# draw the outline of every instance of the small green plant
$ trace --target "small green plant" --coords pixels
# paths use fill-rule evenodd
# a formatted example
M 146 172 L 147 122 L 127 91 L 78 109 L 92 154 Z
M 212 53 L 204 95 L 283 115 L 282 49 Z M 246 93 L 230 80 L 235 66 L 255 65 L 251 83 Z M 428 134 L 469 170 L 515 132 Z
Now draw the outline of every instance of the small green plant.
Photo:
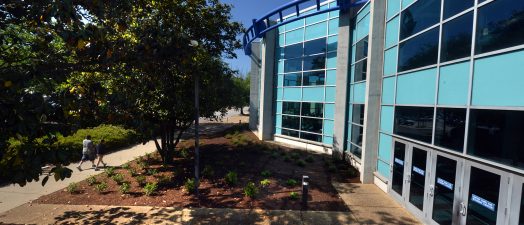
M 86 180 L 89 186 L 92 186 L 96 184 L 97 182 L 97 180 L 95 176 L 91 176 L 86 179 Z
M 145 161 L 139 161 L 138 163 L 137 161 L 138 168 L 141 170 L 145 170 L 149 165 L 149 163 Z
M 122 165 L 122 168 L 128 170 L 131 168 L 131 167 L 129 163 L 126 163 Z
M 105 169 L 105 173 L 108 178 L 112 177 L 115 173 L 115 169 L 117 168 L 114 167 L 108 167 Z
M 184 187 L 187 193 L 194 193 L 196 186 L 196 182 L 194 178 L 189 179 L 189 177 L 184 184 Z
M 106 182 L 102 182 L 100 183 L 95 186 L 95 190 L 100 193 L 102 193 L 106 191 L 108 187 L 107 183 Z
M 144 193 L 146 196 L 150 196 L 154 194 L 156 191 L 158 187 L 157 183 L 155 182 L 151 183 L 147 183 L 143 189 Z
M 131 188 L 130 184 L 127 182 L 125 182 L 121 184 L 119 190 L 120 188 L 120 192 L 123 194 L 125 194 L 129 193 L 129 192 Z
M 142 175 L 138 176 L 136 178 L 137 183 L 141 186 L 144 186 L 146 183 L 146 177 Z
M 158 170 L 156 169 L 148 169 L 147 172 L 148 175 L 153 176 L 157 174 L 158 174 Z
M 189 150 L 187 148 L 183 147 L 182 149 L 181 147 L 180 153 L 179 151 L 181 157 L 184 158 L 189 158 L 190 154 L 189 155 Z
M 305 167 L 306 163 L 304 162 L 305 161 L 300 159 L 296 161 L 296 164 L 301 167 Z
M 113 181 L 114 181 L 118 184 L 122 184 L 124 182 L 124 178 L 123 174 L 116 173 L 116 174 L 111 177 Z
M 172 180 L 173 176 L 171 175 L 161 175 L 159 176 L 158 177 L 158 183 L 161 185 L 165 185 L 169 184 Z
M 231 171 L 227 173 L 225 177 L 225 180 L 228 185 L 233 186 L 237 184 L 238 182 L 238 177 L 236 172 Z
M 293 179 L 289 179 L 286 181 L 286 185 L 290 186 L 292 187 L 297 185 L 298 183 L 299 182 Z
M 309 156 L 304 160 L 309 163 L 313 163 L 314 162 L 314 158 L 311 156 Z
M 259 190 L 253 182 L 248 182 L 248 183 L 244 189 L 243 189 L 245 196 L 252 198 L 255 198 L 258 193 Z
M 286 156 L 286 152 L 282 151 L 280 152 L 280 156 Z
M 261 172 L 261 176 L 266 177 L 270 177 L 271 175 L 271 171 L 267 170 L 265 170 Z
M 297 153 L 295 152 L 291 154 L 291 158 L 294 160 L 298 160 L 300 157 L 301 156 Z
M 138 174 L 136 170 L 137 169 L 131 168 L 128 170 L 130 174 L 132 177 L 136 177 Z
M 67 187 L 67 192 L 71 194 L 74 194 L 78 192 L 78 184 L 74 182 L 70 183 Z
M 290 199 L 295 200 L 299 199 L 299 194 L 296 192 L 290 192 L 290 196 L 289 194 Z
M 202 173 L 203 177 L 210 178 L 214 176 L 215 172 L 212 166 L 208 165 L 206 165 L 203 170 Z
M 277 159 L 279 155 L 277 152 L 274 152 L 269 156 L 273 159 Z
M 283 160 L 286 162 L 291 162 L 291 158 L 287 156 L 284 156 Z
M 263 187 L 266 187 L 270 185 L 271 183 L 272 182 L 268 179 L 263 179 L 265 180 L 260 181 L 260 185 Z

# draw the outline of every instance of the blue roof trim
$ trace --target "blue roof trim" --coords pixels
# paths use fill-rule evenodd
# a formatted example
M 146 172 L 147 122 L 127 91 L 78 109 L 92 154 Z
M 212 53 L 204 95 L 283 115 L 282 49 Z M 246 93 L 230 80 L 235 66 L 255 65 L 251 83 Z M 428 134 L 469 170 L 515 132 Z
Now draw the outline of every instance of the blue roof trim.
M 343 10 L 358 6 L 366 3 L 371 0 L 358 0 L 350 4 L 350 0 L 337 0 L 337 6 L 330 8 L 320 10 L 320 0 L 314 0 L 316 4 L 316 12 L 302 15 L 300 13 L 300 4 L 311 1 L 313 0 L 294 0 L 268 13 L 259 19 L 253 19 L 253 25 L 248 28 L 244 33 L 243 42 L 244 53 L 247 55 L 251 55 L 251 44 L 255 39 L 263 37 L 265 33 L 276 28 L 289 23 L 308 17 L 332 11 Z M 292 19 L 286 20 L 284 22 L 283 15 L 283 11 L 294 7 L 297 17 Z M 279 21 L 270 21 L 270 17 L 278 16 Z M 270 24 L 276 22 L 276 24 Z

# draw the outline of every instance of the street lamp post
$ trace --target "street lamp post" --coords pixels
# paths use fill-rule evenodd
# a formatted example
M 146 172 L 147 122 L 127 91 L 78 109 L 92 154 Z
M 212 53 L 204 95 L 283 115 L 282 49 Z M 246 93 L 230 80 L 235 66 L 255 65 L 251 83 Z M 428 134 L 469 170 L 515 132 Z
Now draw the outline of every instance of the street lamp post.
M 195 102 L 195 193 L 198 198 L 199 195 L 199 157 L 200 159 L 199 150 L 199 75 L 198 71 L 194 74 Z M 197 47 L 199 43 L 195 40 L 191 40 L 189 45 L 193 47 Z

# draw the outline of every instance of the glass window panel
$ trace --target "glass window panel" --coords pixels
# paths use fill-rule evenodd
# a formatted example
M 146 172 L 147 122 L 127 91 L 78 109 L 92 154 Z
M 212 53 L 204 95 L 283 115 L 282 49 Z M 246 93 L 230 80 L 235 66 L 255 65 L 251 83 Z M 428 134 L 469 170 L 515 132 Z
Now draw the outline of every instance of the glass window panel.
M 459 13 L 465 10 L 470 8 L 474 5 L 475 1 L 476 0 L 444 0 L 444 19 L 446 19 Z
M 496 224 L 500 184 L 501 176 L 493 173 L 491 173 L 471 166 L 468 207 L 466 220 L 466 224 Z
M 524 1 L 506 0 L 496 0 L 478 9 L 477 20 L 476 43 L 475 51 L 478 54 L 514 46 L 524 44 Z
M 403 194 L 404 175 L 405 149 L 406 148 L 405 144 L 399 142 L 395 142 L 394 149 L 393 169 L 392 184 L 392 190 L 394 191 L 398 194 L 402 196 Z
M 283 85 L 286 86 L 301 86 L 301 73 L 293 73 L 291 74 L 285 74 L 284 77 Z
M 364 123 L 364 119 L 365 105 L 363 104 L 353 104 L 352 122 L 358 124 L 363 125 Z
M 464 144 L 465 121 L 466 117 L 466 109 L 446 108 L 438 108 L 437 111 L 435 129 L 435 145 L 444 147 L 455 151 L 462 152 Z
M 520 225 L 524 225 L 524 194 L 521 194 L 520 205 L 519 221 L 518 224 Z M 524 183 L 522 186 L 522 190 L 524 190 Z
M 471 42 L 473 22 L 473 11 L 460 17 L 454 19 L 444 24 L 442 30 L 442 39 L 441 58 L 441 62 L 443 62 L 461 58 L 469 56 L 471 53 Z
M 318 117 L 322 118 L 323 116 L 323 104 L 321 103 L 315 103 L 303 102 L 302 105 L 302 116 Z
M 300 134 L 302 139 L 310 140 L 313 141 L 318 142 L 322 142 L 322 137 L 323 136 L 314 134 L 302 132 Z
M 368 37 L 366 36 L 365 38 L 356 43 L 355 48 L 356 48 L 355 55 L 355 61 L 359 61 L 359 60 L 364 58 L 368 56 Z
M 467 153 L 476 156 L 515 167 L 524 168 L 524 111 L 483 110 L 481 109 L 471 109 L 470 116 Z
M 424 207 L 424 191 L 426 184 L 425 185 L 426 172 L 427 152 L 423 150 L 413 147 L 412 156 L 412 165 L 410 174 L 411 174 L 410 182 L 409 197 L 409 202 L 422 211 Z
M 436 172 L 434 183 L 434 197 L 432 215 L 432 219 L 439 224 L 444 225 L 452 225 L 453 217 L 454 193 L 455 188 L 456 168 L 457 164 L 456 161 L 438 155 L 437 158 Z
M 403 136 L 424 142 L 431 143 L 432 136 L 433 118 L 434 109 L 431 107 L 418 107 L 397 106 L 395 109 L 394 134 Z
M 284 71 L 285 73 L 290 72 L 294 72 L 302 70 L 302 60 L 300 57 L 299 59 L 285 60 L 284 63 Z
M 327 51 L 333 51 L 337 50 L 338 36 L 332 36 L 328 37 Z
M 438 47 L 439 31 L 438 27 L 437 27 L 400 44 L 399 51 L 399 57 L 398 68 L 399 72 L 417 68 L 430 65 L 437 63 L 438 55 Z
M 306 118 L 302 118 L 301 129 L 301 130 L 306 131 L 317 133 L 322 133 L 322 119 Z
M 326 58 L 325 55 L 316 55 L 318 56 L 314 56 L 306 57 L 304 59 L 304 71 L 310 70 L 325 69 Z
M 440 0 L 419 0 L 401 13 L 401 17 L 400 38 L 402 40 L 427 28 L 439 22 L 440 18 L 440 11 L 441 5 Z
M 302 56 L 303 44 L 301 43 L 297 44 L 284 47 L 284 55 L 285 59 L 295 58 L 300 57 Z
M 361 126 L 356 125 L 352 125 L 351 140 L 351 142 L 359 146 L 362 146 L 363 132 L 363 127 Z
M 285 128 L 295 129 L 297 130 L 299 129 L 300 117 L 291 116 L 287 116 L 283 115 L 282 118 L 282 127 Z
M 282 112 L 283 114 L 296 115 L 300 115 L 300 102 L 283 102 L 283 107 Z
M 326 51 L 326 38 L 321 38 L 311 41 L 305 42 L 304 45 L 304 55 L 310 55 L 314 54 L 325 53 Z
M 355 64 L 355 69 L 354 74 L 355 72 L 354 78 L 354 82 L 362 81 L 367 79 L 367 59 L 363 59 L 365 60 L 360 61 Z
M 283 129 L 282 128 L 281 134 L 284 135 L 293 137 L 297 137 L 297 138 L 299 137 L 299 133 L 300 132 L 291 130 Z
M 351 144 L 350 151 L 351 153 L 359 158 L 361 158 L 361 152 L 362 152 L 361 148 L 353 144 Z
M 312 72 L 304 72 L 304 78 L 303 76 L 304 83 L 303 81 L 303 86 L 309 86 L 320 85 L 324 85 L 325 81 L 325 71 L 316 71 Z

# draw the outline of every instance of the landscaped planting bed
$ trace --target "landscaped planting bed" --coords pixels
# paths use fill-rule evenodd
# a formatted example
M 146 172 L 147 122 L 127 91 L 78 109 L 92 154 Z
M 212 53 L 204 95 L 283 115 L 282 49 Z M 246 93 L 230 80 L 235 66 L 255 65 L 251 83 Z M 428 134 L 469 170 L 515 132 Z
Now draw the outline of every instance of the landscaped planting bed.
M 302 175 L 310 176 L 309 205 L 308 210 L 335 211 L 344 211 L 348 210 L 331 183 L 332 178 L 344 182 L 355 182 L 358 174 L 351 168 L 344 164 L 333 162 L 330 156 L 282 147 L 259 142 L 251 132 L 237 128 L 215 136 L 203 138 L 201 146 L 201 166 L 202 178 L 200 186 L 200 198 L 198 199 L 189 191 L 194 184 L 191 179 L 194 171 L 192 141 L 180 143 L 173 165 L 163 166 L 157 153 L 141 157 L 118 168 L 106 168 L 104 173 L 70 185 L 65 189 L 40 198 L 35 202 L 53 204 L 106 205 L 134 205 L 186 207 L 239 208 L 283 209 L 301 210 L 301 181 Z

